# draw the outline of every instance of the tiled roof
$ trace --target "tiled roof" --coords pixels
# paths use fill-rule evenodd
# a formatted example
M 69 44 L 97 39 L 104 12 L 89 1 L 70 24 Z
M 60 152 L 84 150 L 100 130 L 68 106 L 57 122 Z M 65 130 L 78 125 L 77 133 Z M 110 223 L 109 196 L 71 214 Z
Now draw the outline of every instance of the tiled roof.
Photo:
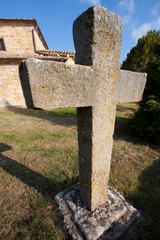
M 36 22 L 36 19 L 34 18 L 26 18 L 28 19 L 22 18 L 0 18 L 0 21 L 32 21 Z
M 47 49 L 45 50 L 41 50 L 35 51 L 39 54 L 48 55 L 52 55 L 50 56 L 54 55 L 61 56 L 66 55 L 64 56 L 74 57 L 75 55 L 75 53 L 71 51 L 67 51 L 57 50 Z
M 53 56 L 49 55 L 47 56 L 36 54 L 10 54 L 6 55 L 0 56 L 0 60 L 2 61 L 11 60 L 9 61 L 19 60 L 17 61 L 21 60 L 20 61 L 24 59 L 31 58 L 35 58 L 37 59 L 48 60 L 62 62 L 66 62 L 68 58 L 67 57 L 55 56 L 51 55 Z
M 60 57 L 54 56 L 56 57 L 52 56 L 48 56 L 36 55 L 33 57 L 37 59 L 48 60 L 61 62 L 65 62 L 69 59 L 64 57 Z
M 39 50 L 35 52 L 39 54 L 39 57 L 37 58 L 47 59 L 51 59 L 55 61 L 59 61 L 60 60 L 61 62 L 65 62 L 70 58 L 72 58 L 74 60 L 75 57 L 75 53 L 70 51 L 66 51 L 56 50 L 46 49 L 48 50 Z

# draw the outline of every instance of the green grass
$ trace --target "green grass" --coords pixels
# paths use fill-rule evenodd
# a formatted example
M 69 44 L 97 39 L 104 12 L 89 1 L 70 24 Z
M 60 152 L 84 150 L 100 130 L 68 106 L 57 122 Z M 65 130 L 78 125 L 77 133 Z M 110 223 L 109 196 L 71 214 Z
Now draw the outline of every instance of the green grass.
M 55 194 L 69 186 L 78 182 L 78 155 L 77 144 L 76 113 L 76 109 L 65 109 L 50 111 L 32 110 L 16 108 L 11 108 L 8 110 L 0 111 L 1 117 L 0 140 L 0 208 L 1 215 L 0 222 L 0 239 L 4 240 L 15 239 L 26 240 L 53 239 L 58 240 L 69 239 L 68 235 L 61 225 L 58 214 L 54 207 L 54 198 Z M 114 139 L 110 177 L 110 184 L 121 193 L 130 202 L 139 209 L 144 220 L 136 229 L 139 235 L 139 239 L 160 239 L 160 230 L 159 226 L 160 218 L 160 150 L 160 146 L 151 145 L 132 136 L 129 133 L 127 124 L 128 118 L 136 109 L 136 105 L 132 104 L 118 106 Z
M 18 137 L 17 135 L 13 134 L 1 134 L 1 141 L 12 143 L 22 143 L 23 141 L 23 139 Z
M 50 111 L 54 114 L 54 115 L 66 117 L 72 116 L 76 116 L 76 109 L 74 108 L 67 108 L 63 109 L 59 109 Z
M 0 111 L 0 115 L 4 115 L 7 114 L 8 116 L 8 112 L 6 111 Z

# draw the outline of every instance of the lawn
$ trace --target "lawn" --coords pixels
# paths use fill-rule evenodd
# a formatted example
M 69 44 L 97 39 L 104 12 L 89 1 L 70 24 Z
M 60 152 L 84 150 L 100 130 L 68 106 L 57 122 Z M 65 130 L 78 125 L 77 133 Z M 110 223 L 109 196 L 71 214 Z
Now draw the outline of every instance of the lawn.
M 0 109 L 0 211 L 1 215 L 0 220 L 0 239 L 3 240 L 28 240 L 32 239 L 37 240 L 48 240 L 55 239 L 57 240 L 70 239 L 62 225 L 58 214 L 55 210 L 54 198 L 55 194 L 69 186 L 78 182 L 78 159 L 76 117 L 76 113 L 75 109 L 56 110 L 52 111 L 32 110 L 15 107 L 9 107 L 9 109 Z M 124 197 L 140 211 L 143 221 L 138 225 L 134 231 L 134 236 L 130 236 L 130 239 L 160 239 L 160 146 L 152 145 L 130 135 L 127 123 L 129 115 L 133 113 L 136 108 L 136 104 L 129 104 L 117 106 L 117 113 L 110 179 L 110 185 L 120 192 Z

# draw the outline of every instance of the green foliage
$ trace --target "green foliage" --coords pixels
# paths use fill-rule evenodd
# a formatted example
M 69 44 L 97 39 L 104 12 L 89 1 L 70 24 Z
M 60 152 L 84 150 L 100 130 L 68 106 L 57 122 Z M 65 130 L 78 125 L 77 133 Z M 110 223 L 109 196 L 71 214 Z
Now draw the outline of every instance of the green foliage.
M 150 99 L 141 105 L 138 110 L 135 114 L 130 123 L 132 129 L 135 134 L 145 139 L 155 143 L 160 144 L 160 102 L 153 100 L 155 99 Z
M 154 99 L 158 101 L 160 101 L 160 69 L 160 57 L 159 59 L 152 61 L 151 61 L 147 64 L 147 68 L 146 71 L 148 75 L 147 77 L 147 81 L 146 86 L 143 97 L 143 102 L 146 98 L 146 100 L 152 96 L 154 96 Z
M 147 140 L 151 141 L 155 143 L 160 144 L 160 93 L 160 31 L 151 31 L 146 35 L 139 39 L 137 44 L 130 52 L 127 56 L 127 59 L 122 63 L 122 69 L 130 70 L 140 72 L 147 72 L 147 81 L 142 100 L 139 104 L 138 110 L 134 115 L 130 122 L 131 128 L 135 134 Z
M 154 31 L 149 31 L 146 35 L 139 39 L 137 45 L 131 49 L 131 51 L 127 54 L 127 58 L 126 59 L 123 63 L 121 68 L 127 70 L 129 70 L 137 72 L 146 72 L 147 70 L 147 64 L 152 61 L 154 61 L 158 59 L 160 55 L 160 31 L 157 31 L 157 33 L 154 29 Z

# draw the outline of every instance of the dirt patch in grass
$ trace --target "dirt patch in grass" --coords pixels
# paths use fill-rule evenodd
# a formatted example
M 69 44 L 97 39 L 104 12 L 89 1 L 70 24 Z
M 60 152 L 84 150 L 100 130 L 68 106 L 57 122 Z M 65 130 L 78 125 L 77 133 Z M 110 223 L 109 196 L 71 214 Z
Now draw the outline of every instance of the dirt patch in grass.
M 52 207 L 55 194 L 78 181 L 78 163 L 77 134 L 75 109 L 50 111 L 32 110 L 13 107 L 8 109 L 0 109 L 0 130 L 0 210 L 1 214 L 0 225 L 0 239 L 4 240 L 8 239 L 22 239 L 26 240 L 33 239 L 70 239 L 58 220 L 57 214 Z M 115 130 L 110 179 L 110 184 L 127 198 L 128 201 L 138 208 L 144 218 L 144 222 L 136 228 L 136 234 L 129 239 L 159 239 L 160 233 L 159 227 L 160 215 L 160 146 L 151 145 L 132 137 L 129 133 L 127 123 L 129 115 L 136 109 L 136 104 L 129 104 L 127 105 L 121 105 L 117 107 L 116 129 Z

